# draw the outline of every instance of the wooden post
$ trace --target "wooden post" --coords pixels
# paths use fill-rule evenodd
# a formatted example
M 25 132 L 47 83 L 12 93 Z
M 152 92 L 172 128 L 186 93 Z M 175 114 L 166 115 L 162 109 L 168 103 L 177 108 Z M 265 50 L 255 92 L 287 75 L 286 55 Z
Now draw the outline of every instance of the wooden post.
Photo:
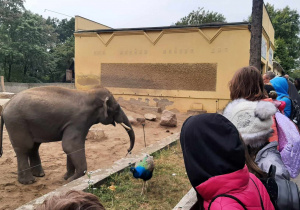
M 262 26 L 263 6 L 263 0 L 253 0 L 252 13 L 251 35 L 250 46 L 250 59 L 249 64 L 250 66 L 254 66 L 259 70 L 261 71 L 261 52 L 262 32 Z
M 4 76 L 1 76 L 1 84 L 2 92 L 6 92 L 5 89 L 4 80 Z

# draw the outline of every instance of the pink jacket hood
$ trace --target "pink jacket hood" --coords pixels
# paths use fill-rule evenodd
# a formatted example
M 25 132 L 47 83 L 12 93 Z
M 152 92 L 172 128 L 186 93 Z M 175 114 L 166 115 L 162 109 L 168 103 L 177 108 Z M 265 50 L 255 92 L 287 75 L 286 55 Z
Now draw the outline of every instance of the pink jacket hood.
M 247 166 L 244 167 L 244 168 L 229 174 L 219 175 L 221 176 L 215 176 L 209 179 L 195 188 L 204 200 L 204 208 L 207 209 L 211 200 L 216 196 L 220 194 L 226 194 L 234 196 L 240 200 L 247 208 L 254 209 L 262 209 L 261 206 L 259 194 L 260 193 L 264 206 L 264 210 L 273 210 L 274 208 L 270 200 L 270 198 L 263 184 L 253 174 L 249 173 Z M 243 207 L 234 200 L 230 198 L 226 197 L 219 197 L 211 204 L 211 209 L 223 209 L 221 210 L 230 209 L 243 209 Z M 255 183 L 259 189 L 256 188 Z M 253 180 L 255 184 L 252 181 Z

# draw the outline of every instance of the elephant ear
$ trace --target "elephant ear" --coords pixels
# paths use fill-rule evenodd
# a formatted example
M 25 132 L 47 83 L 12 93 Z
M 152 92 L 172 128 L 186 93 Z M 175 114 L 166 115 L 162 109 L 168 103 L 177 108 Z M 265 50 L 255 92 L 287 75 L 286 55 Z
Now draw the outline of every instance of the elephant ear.
M 106 97 L 103 103 L 103 107 L 104 117 L 107 118 L 108 116 L 108 107 L 107 103 L 109 99 L 109 97 Z

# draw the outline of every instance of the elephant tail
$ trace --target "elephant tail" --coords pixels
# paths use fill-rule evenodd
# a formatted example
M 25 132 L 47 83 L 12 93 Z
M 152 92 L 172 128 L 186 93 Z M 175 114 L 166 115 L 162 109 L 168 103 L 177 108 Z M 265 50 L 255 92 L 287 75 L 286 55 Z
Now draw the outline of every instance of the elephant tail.
M 2 142 L 3 144 L 3 130 L 4 122 L 3 115 L 1 112 L 1 127 L 0 142 L 0 157 L 2 157 L 3 151 Z

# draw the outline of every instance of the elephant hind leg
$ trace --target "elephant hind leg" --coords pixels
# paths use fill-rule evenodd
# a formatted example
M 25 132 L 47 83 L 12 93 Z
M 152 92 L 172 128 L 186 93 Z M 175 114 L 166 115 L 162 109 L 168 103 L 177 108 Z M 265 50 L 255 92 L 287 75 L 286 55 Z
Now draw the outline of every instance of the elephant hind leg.
M 11 122 L 7 120 L 6 123 L 6 128 L 9 134 L 10 138 L 12 144 L 17 157 L 18 175 L 18 181 L 22 184 L 30 184 L 36 181 L 32 174 L 30 165 L 29 164 L 29 155 L 34 145 L 33 139 L 27 128 L 25 123 L 21 122 Z M 15 129 L 18 128 L 18 130 Z
M 33 147 L 30 152 L 29 154 L 29 158 L 31 171 L 33 175 L 33 176 L 37 177 L 41 177 L 45 176 L 45 174 L 41 164 L 40 156 L 39 155 L 39 151 L 40 143 L 34 143 Z

